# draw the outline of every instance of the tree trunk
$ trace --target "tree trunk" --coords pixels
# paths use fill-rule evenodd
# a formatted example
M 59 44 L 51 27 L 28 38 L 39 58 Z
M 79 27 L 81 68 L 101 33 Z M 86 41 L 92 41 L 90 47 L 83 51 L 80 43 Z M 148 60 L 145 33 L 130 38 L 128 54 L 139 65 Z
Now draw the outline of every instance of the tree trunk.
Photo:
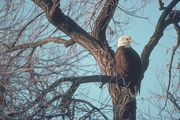
M 108 86 L 110 94 L 112 98 L 113 106 L 114 116 L 114 120 L 118 120 L 127 119 L 135 120 L 136 118 L 136 100 L 134 96 L 135 95 L 132 95 L 128 88 L 120 86 L 117 84 L 115 84 L 109 83 Z
M 108 89 L 112 99 L 113 107 L 113 111 L 114 115 L 113 119 L 116 120 L 128 119 L 135 120 L 136 118 L 136 99 L 134 95 L 130 92 L 129 88 L 122 86 L 124 85 L 119 85 L 118 82 L 117 83 L 108 83 Z M 103 73 L 104 74 L 110 76 L 114 76 L 116 77 L 117 75 L 116 74 L 115 63 L 113 58 L 114 54 L 110 54 L 111 52 L 107 50 L 108 51 L 99 51 L 96 53 L 91 53 L 93 54 L 101 69 Z M 117 77 L 117 81 L 118 81 L 118 77 Z M 103 50 L 105 50 L 104 47 Z
M 47 19 L 57 28 L 65 33 L 70 37 L 77 43 L 83 47 L 93 55 L 104 75 L 112 76 L 117 77 L 116 73 L 114 57 L 114 52 L 109 46 L 107 43 L 105 35 L 106 29 L 107 26 L 113 15 L 115 10 L 118 3 L 118 0 L 107 0 L 95 24 L 95 30 L 91 32 L 93 33 L 91 35 L 89 34 L 85 31 L 72 20 L 72 19 L 65 15 L 63 13 L 59 7 L 59 2 L 57 1 L 54 2 L 50 1 L 36 0 L 32 0 L 38 5 L 45 11 Z M 108 86 L 109 92 L 112 98 L 114 116 L 114 120 L 129 119 L 135 119 L 136 115 L 136 101 L 133 95 L 131 95 L 131 94 L 127 88 L 122 85 L 114 83 L 108 83 Z M 98 22 L 101 21 L 100 23 Z

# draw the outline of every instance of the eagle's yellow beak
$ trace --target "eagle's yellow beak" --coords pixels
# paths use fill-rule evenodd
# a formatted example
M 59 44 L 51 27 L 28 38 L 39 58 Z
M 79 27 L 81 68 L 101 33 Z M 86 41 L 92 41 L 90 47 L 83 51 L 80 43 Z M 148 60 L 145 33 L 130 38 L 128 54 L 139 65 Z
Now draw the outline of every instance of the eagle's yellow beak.
M 134 42 L 134 40 L 130 38 L 130 39 L 127 40 L 130 42 Z

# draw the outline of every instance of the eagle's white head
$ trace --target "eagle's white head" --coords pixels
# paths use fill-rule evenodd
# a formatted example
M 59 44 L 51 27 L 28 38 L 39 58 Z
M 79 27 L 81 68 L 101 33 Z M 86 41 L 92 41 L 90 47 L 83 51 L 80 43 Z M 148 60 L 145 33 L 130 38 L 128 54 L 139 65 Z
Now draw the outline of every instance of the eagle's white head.
M 118 48 L 120 46 L 124 46 L 126 48 L 130 48 L 131 47 L 130 43 L 134 41 L 133 40 L 130 36 L 126 35 L 124 35 L 120 37 L 118 41 Z

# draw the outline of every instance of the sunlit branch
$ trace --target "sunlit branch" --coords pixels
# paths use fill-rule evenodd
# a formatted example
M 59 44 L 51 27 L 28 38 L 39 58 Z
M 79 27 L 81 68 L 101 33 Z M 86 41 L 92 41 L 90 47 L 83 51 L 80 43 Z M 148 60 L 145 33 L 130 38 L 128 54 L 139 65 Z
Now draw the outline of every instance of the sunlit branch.
M 72 40 L 65 40 L 58 37 L 48 37 L 50 38 L 45 38 L 37 42 L 33 43 L 28 43 L 12 47 L 10 47 L 6 44 L 4 43 L 0 43 L 0 44 L 6 48 L 6 51 L 2 53 L 0 53 L 1 54 L 2 54 L 15 51 L 21 49 L 34 48 L 40 46 L 40 47 L 45 44 L 51 42 L 63 44 L 65 47 L 68 47 L 76 43 L 75 42 L 75 41 L 71 39 Z

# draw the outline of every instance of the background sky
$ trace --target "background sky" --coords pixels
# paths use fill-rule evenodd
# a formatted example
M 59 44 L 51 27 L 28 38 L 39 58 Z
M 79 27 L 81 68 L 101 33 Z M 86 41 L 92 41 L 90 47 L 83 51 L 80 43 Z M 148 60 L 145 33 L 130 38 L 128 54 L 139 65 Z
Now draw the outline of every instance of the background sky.
M 166 92 L 161 88 L 161 84 L 164 83 L 164 87 L 166 87 L 168 82 L 168 67 L 173 46 L 175 46 L 176 42 L 176 32 L 171 24 L 165 31 L 163 36 L 151 54 L 149 67 L 145 73 L 144 78 L 141 84 L 141 94 L 137 96 L 137 115 L 138 119 L 142 112 L 147 114 L 142 114 L 148 119 L 170 119 L 168 118 L 162 118 L 162 116 L 158 115 L 161 109 L 157 109 L 158 104 L 164 105 L 164 103 Z M 107 39 L 114 52 L 117 48 L 118 39 L 121 35 L 126 34 L 132 37 L 137 44 L 132 43 L 132 47 L 141 55 L 141 53 L 144 47 L 148 42 L 154 31 L 159 17 L 161 15 L 162 11 L 159 10 L 158 0 L 153 0 L 145 4 L 144 8 L 137 11 L 133 15 L 146 18 L 146 19 L 130 16 L 117 9 L 116 13 L 114 18 L 120 21 L 126 21 L 130 20 L 130 22 L 123 24 L 121 30 L 116 31 L 114 35 L 110 35 L 107 28 Z M 99 87 L 101 83 L 92 83 L 90 84 L 82 84 L 73 97 L 77 98 L 81 98 L 89 100 L 94 106 L 101 107 L 103 103 L 103 105 L 111 105 L 111 100 L 109 95 L 108 90 L 105 84 L 101 90 Z M 57 61 L 56 65 L 64 60 L 60 61 L 58 57 L 62 54 L 62 57 L 70 49 L 72 50 L 71 53 L 76 53 L 79 49 L 82 50 L 82 48 L 75 44 L 72 48 L 64 48 L 68 50 L 61 49 L 65 47 L 52 43 L 50 43 L 38 48 L 36 53 L 38 58 L 48 59 L 52 58 L 58 54 Z M 97 75 L 102 74 L 94 58 L 90 55 L 83 59 L 78 61 L 77 64 L 82 66 L 78 66 L 82 71 L 87 68 L 88 64 L 91 72 L 87 72 L 83 73 L 76 71 L 78 75 L 91 75 L 95 74 Z M 120 7 L 125 8 L 132 12 L 131 6 L 135 5 L 138 9 L 144 4 L 143 0 L 132 1 L 122 0 L 118 3 Z M 66 1 L 61 1 L 61 9 L 65 10 L 64 14 L 68 14 L 72 19 L 76 21 L 77 20 L 79 24 L 83 23 L 87 18 L 83 18 L 78 21 L 75 14 L 68 13 L 65 8 L 67 4 L 69 4 L 71 0 Z M 28 13 L 35 4 L 32 1 L 26 2 L 25 7 L 19 9 L 23 11 L 24 16 L 32 15 Z M 178 69 L 174 69 L 173 68 L 173 74 L 177 73 L 173 80 L 174 85 L 175 87 L 175 83 L 179 84 L 180 79 L 179 78 L 180 73 Z M 176 67 L 179 60 L 179 53 L 176 53 L 176 57 L 174 58 L 173 65 L 174 68 Z M 46 31 L 47 32 L 55 30 L 54 26 L 50 25 Z M 44 34 L 37 39 L 39 40 L 49 36 L 49 34 Z M 113 29 L 117 26 L 114 26 L 112 20 L 108 26 Z M 34 29 L 27 31 L 32 36 L 35 34 Z M 60 36 L 58 35 L 63 33 L 58 30 L 56 35 L 55 33 L 55 37 Z M 66 75 L 63 73 L 64 74 L 52 79 L 55 80 L 59 77 L 63 77 Z M 165 0 L 165 6 L 168 5 L 170 0 Z M 156 97 L 153 93 L 161 94 L 162 96 Z M 47 22 L 47 19 L 44 19 L 40 22 L 44 23 Z M 84 12 L 86 7 L 85 7 L 78 11 Z M 180 118 L 180 114 L 173 114 L 178 118 Z M 76 10 L 76 6 L 72 5 L 72 9 Z M 176 9 L 180 9 L 180 5 L 176 6 Z M 46 49 L 50 46 L 54 45 L 53 48 Z M 57 50 L 61 51 L 61 53 L 53 52 Z M 63 67 L 66 69 L 71 69 L 71 65 L 70 67 Z M 71 54 L 67 54 L 67 59 L 70 55 L 71 58 Z M 83 26 L 82 27 L 88 30 L 90 29 Z M 76 54 L 72 56 L 73 60 L 76 60 L 73 58 Z M 83 57 L 85 54 L 79 54 Z M 112 110 L 112 106 L 108 107 Z M 118 15 L 122 16 L 119 19 Z M 155 117 L 149 117 L 148 115 L 153 116 Z M 173 107 L 166 107 L 170 109 Z M 41 52 L 37 51 L 41 49 Z M 67 72 L 67 76 L 70 74 Z M 177 91 L 179 95 L 180 91 Z M 113 118 L 110 115 L 109 118 Z M 77 49 L 74 48 L 78 46 Z M 93 66 L 91 69 L 91 64 Z M 167 113 L 162 113 L 165 115 Z M 77 4 L 81 4 L 80 2 Z M 88 15 L 84 17 L 88 17 Z M 38 70 L 34 70 L 37 72 Z M 180 49 L 177 50 L 180 51 Z

